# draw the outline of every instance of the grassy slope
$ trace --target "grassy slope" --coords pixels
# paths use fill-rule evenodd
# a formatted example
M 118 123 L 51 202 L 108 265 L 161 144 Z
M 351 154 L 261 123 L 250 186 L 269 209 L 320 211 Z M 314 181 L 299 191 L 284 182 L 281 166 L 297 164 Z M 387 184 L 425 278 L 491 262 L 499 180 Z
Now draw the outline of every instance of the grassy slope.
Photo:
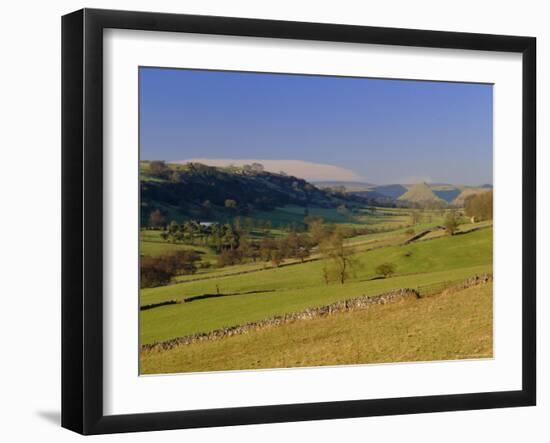
M 255 211 L 251 214 L 251 218 L 271 221 L 273 226 L 286 225 L 293 223 L 302 223 L 305 216 L 305 208 L 300 206 L 290 205 L 277 208 L 272 211 Z M 344 214 L 340 214 L 335 208 L 326 208 L 312 207 L 307 209 L 310 216 L 321 216 L 326 222 L 333 223 L 345 223 L 351 221 L 351 217 Z
M 143 352 L 141 358 L 141 373 L 165 373 L 310 366 L 438 360 L 492 357 L 492 285 L 486 285 L 448 294 L 442 294 L 418 300 L 406 300 L 386 305 L 374 306 L 367 310 L 334 315 L 330 317 L 296 322 L 218 341 L 181 346 L 165 352 Z
M 161 231 L 157 230 L 140 231 L 140 254 L 150 256 L 155 256 L 168 255 L 178 250 L 194 250 L 198 252 L 202 255 L 202 259 L 208 258 L 209 259 L 215 258 L 215 255 L 209 247 L 198 245 L 191 245 L 187 244 L 166 242 L 160 237 Z
M 397 199 L 399 200 L 414 202 L 439 201 L 444 201 L 438 197 L 426 183 L 421 183 L 411 186 L 407 191 Z
M 325 285 L 321 278 L 322 261 L 311 262 L 299 265 L 272 269 L 254 273 L 179 284 L 141 291 L 141 304 L 148 304 L 170 299 L 180 299 L 190 296 L 216 292 L 216 284 L 222 293 L 239 293 L 251 291 L 276 291 L 201 300 L 196 302 L 168 306 L 140 312 L 141 343 L 148 343 L 231 325 L 262 319 L 272 315 L 304 309 L 309 306 L 326 304 L 336 300 L 367 294 L 375 294 L 401 287 L 414 287 L 449 280 L 458 280 L 479 273 L 492 271 L 492 230 L 486 229 L 464 235 L 444 238 L 402 246 L 387 247 L 357 254 L 361 266 L 355 277 L 344 285 L 335 284 Z M 388 279 L 370 280 L 375 274 L 375 267 L 386 260 L 396 263 L 398 275 Z
M 157 230 L 142 230 L 140 233 L 140 255 L 154 257 L 173 254 L 175 252 L 179 250 L 194 250 L 200 255 L 202 263 L 210 263 L 211 265 L 215 265 L 217 261 L 216 255 L 210 247 L 199 245 L 193 245 L 178 243 L 172 243 L 162 240 L 160 236 L 161 231 Z M 199 273 L 205 272 L 200 269 Z
M 409 210 L 403 210 L 401 211 L 378 208 L 376 211 L 361 209 L 356 213 L 349 211 L 344 214 L 333 208 L 308 207 L 308 216 L 318 216 L 323 218 L 326 223 L 337 223 L 352 226 L 368 226 L 374 229 L 394 229 L 398 226 L 405 225 L 410 222 Z M 305 216 L 305 208 L 300 206 L 289 205 L 277 208 L 272 211 L 253 211 L 248 217 L 258 220 L 269 220 L 273 226 L 286 226 L 292 224 L 303 224 Z

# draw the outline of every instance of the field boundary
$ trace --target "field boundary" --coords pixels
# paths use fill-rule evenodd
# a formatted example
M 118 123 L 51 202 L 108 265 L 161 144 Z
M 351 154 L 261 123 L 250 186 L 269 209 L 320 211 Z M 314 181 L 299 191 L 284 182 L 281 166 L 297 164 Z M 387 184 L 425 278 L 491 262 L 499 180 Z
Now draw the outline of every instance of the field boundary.
M 337 313 L 353 311 L 363 309 L 376 304 L 383 304 L 407 297 L 421 298 L 419 294 L 415 289 L 409 288 L 402 288 L 393 290 L 383 294 L 371 296 L 365 295 L 351 299 L 335 302 L 331 304 L 318 307 L 310 308 L 300 311 L 272 317 L 259 321 L 217 329 L 203 333 L 198 333 L 165 341 L 142 345 L 140 350 L 168 350 L 180 345 L 188 345 L 196 342 L 216 340 L 231 336 L 245 334 L 251 331 L 273 326 L 278 326 L 298 320 L 306 320 Z
M 253 273 L 261 272 L 318 261 L 322 260 L 322 257 L 313 255 L 313 256 L 306 258 L 302 261 L 298 260 L 282 263 L 278 266 L 269 265 L 266 263 L 264 267 L 240 271 L 232 272 L 230 271 L 225 274 L 199 276 L 179 281 L 172 281 L 162 286 L 162 287 L 192 283 L 199 281 L 203 281 L 215 279 L 220 279 Z M 389 247 L 401 247 L 411 245 L 410 239 L 404 243 L 398 243 L 386 245 L 374 245 L 358 251 L 362 253 Z M 479 227 L 455 234 L 456 235 L 462 235 L 467 234 L 492 227 L 492 225 Z M 360 244 L 355 245 L 352 243 L 348 244 L 345 244 L 345 247 L 351 249 L 356 249 L 362 245 Z M 433 238 L 418 240 L 421 242 L 436 240 L 442 237 L 435 237 Z M 411 273 L 409 274 L 399 274 L 402 275 L 414 275 L 418 273 Z M 363 244 L 368 246 L 368 243 Z
M 258 321 L 213 330 L 209 332 L 199 333 L 163 341 L 141 345 L 141 351 L 161 351 L 168 350 L 181 345 L 187 345 L 198 342 L 217 340 L 266 328 L 281 325 L 299 320 L 307 320 L 339 313 L 366 309 L 375 305 L 384 304 L 406 298 L 420 299 L 426 296 L 420 292 L 424 287 L 414 288 L 401 288 L 377 295 L 366 295 L 300 311 L 272 317 Z M 459 282 L 443 282 L 443 286 L 438 288 L 438 292 L 452 292 L 491 282 L 493 278 L 492 274 L 483 274 L 474 276 Z
M 416 288 L 421 298 L 430 296 L 441 293 L 446 293 L 459 291 L 479 284 L 485 284 L 493 281 L 493 273 L 487 273 L 486 274 L 476 275 L 465 280 L 444 281 L 431 284 L 417 286 Z

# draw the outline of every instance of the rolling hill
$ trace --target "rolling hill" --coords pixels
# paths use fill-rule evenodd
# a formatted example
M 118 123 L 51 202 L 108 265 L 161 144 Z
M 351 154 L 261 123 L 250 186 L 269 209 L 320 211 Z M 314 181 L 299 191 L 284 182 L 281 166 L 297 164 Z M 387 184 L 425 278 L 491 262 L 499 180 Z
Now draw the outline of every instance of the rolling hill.
M 448 203 L 451 203 L 462 191 L 463 187 L 450 185 L 441 184 L 437 185 L 433 184 L 429 184 L 430 187 L 435 195 L 440 198 L 444 200 Z
M 398 197 L 398 200 L 413 203 L 446 203 L 443 199 L 437 196 L 427 183 L 419 183 L 410 187 L 405 193 Z
M 336 208 L 343 204 L 349 207 L 371 205 L 389 206 L 426 205 L 444 205 L 462 206 L 467 196 L 493 189 L 488 185 L 477 187 L 458 186 L 440 183 L 436 184 L 421 183 L 412 185 L 394 184 L 377 186 L 366 182 L 330 181 L 311 183 L 303 179 L 282 173 L 275 173 L 245 165 L 222 167 L 209 166 L 199 163 L 171 164 L 158 161 L 141 161 L 140 169 L 141 223 L 145 225 L 151 213 L 158 209 L 166 218 L 180 222 L 190 218 L 202 220 L 224 220 L 239 215 L 245 215 L 259 211 L 269 211 L 289 205 L 305 208 Z
M 352 193 L 367 200 L 371 203 L 385 205 L 390 204 L 394 204 L 397 198 L 407 192 L 407 188 L 405 186 L 398 184 L 394 184 L 390 185 L 383 185 L 377 186 L 373 185 L 369 188 L 361 190 L 355 191 Z
M 240 167 L 211 167 L 199 163 L 169 164 L 162 162 L 140 162 L 140 188 L 142 224 L 148 219 L 150 213 L 156 209 L 176 220 L 181 220 L 187 218 L 212 219 L 239 214 L 243 215 L 253 211 L 270 211 L 278 207 L 293 205 L 305 207 L 335 208 L 342 204 L 352 206 L 365 201 L 360 197 L 317 187 L 301 178 L 259 170 L 253 170 Z
M 404 185 L 398 184 L 392 184 L 390 185 L 382 185 L 374 187 L 373 190 L 382 195 L 389 198 L 394 199 L 398 199 L 402 195 L 406 193 L 408 189 Z

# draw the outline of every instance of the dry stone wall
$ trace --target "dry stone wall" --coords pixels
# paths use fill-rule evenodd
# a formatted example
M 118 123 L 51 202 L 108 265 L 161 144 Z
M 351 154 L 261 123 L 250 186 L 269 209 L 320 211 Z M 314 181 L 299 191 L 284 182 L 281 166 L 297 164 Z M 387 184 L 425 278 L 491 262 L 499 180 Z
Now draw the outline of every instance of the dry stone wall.
M 165 341 L 142 345 L 141 350 L 146 351 L 161 351 L 171 349 L 180 345 L 186 345 L 198 342 L 216 340 L 266 328 L 281 325 L 300 320 L 307 320 L 339 313 L 366 309 L 375 305 L 384 304 L 409 297 L 415 299 L 422 297 L 416 289 L 408 288 L 401 288 L 383 294 L 372 296 L 365 295 L 355 298 L 340 301 L 327 305 L 306 309 L 302 311 L 276 316 L 255 322 L 218 329 L 208 332 L 194 334 Z M 456 292 L 474 286 L 491 282 L 493 278 L 492 274 L 475 276 L 443 289 L 442 293 Z
M 493 281 L 493 274 L 488 273 L 488 274 L 477 275 L 467 279 L 461 282 L 448 287 L 443 290 L 442 293 L 450 293 L 460 291 L 467 288 L 482 284 L 486 284 Z
M 363 296 L 351 299 L 339 301 L 328 305 L 306 309 L 302 311 L 280 315 L 254 322 L 218 329 L 204 333 L 199 333 L 166 341 L 143 345 L 141 350 L 167 350 L 179 345 L 185 345 L 201 341 L 214 340 L 247 333 L 251 331 L 273 326 L 277 326 L 299 320 L 306 320 L 338 313 L 364 309 L 370 306 L 378 304 L 383 304 L 406 297 L 410 297 L 419 298 L 419 293 L 414 289 L 404 288 L 391 291 L 383 294 L 372 296 Z

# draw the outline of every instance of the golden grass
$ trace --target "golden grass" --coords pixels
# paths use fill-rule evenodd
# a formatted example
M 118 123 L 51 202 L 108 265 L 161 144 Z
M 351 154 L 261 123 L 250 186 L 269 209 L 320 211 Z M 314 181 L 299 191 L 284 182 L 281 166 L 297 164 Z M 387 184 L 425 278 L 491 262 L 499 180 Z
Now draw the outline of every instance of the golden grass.
M 269 328 L 220 340 L 180 346 L 166 351 L 143 351 L 141 357 L 141 373 L 145 374 L 298 367 L 313 366 L 464 359 L 492 357 L 493 342 L 492 283 L 455 292 L 440 294 L 426 298 L 404 300 L 385 305 L 377 305 L 362 311 L 338 314 L 328 317 L 298 321 L 282 326 Z

